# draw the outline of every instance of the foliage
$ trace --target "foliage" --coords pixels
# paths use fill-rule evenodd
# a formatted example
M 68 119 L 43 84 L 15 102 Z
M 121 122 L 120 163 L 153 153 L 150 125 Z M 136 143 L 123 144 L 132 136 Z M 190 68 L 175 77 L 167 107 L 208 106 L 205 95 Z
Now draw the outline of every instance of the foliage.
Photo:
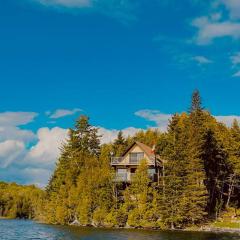
M 155 129 L 149 129 L 145 131 L 140 131 L 133 136 L 125 137 L 120 130 L 116 140 L 111 143 L 100 145 L 100 138 L 97 128 L 90 125 L 88 117 L 82 116 L 77 120 L 74 128 L 69 130 L 69 137 L 61 148 L 61 154 L 57 162 L 55 170 L 50 180 L 45 192 L 33 187 L 22 187 L 13 184 L 9 185 L 2 183 L 0 190 L 0 216 L 31 218 L 37 217 L 48 223 L 57 224 L 69 224 L 73 222 L 77 222 L 82 225 L 104 226 L 113 227 L 129 227 L 172 229 L 189 227 L 195 225 L 201 224 L 210 219 L 215 219 L 222 216 L 222 212 L 231 207 L 237 210 L 240 206 L 240 128 L 238 122 L 234 121 L 232 126 L 228 127 L 218 121 L 207 111 L 201 105 L 200 93 L 196 90 L 193 94 L 189 113 L 174 114 L 168 125 L 167 131 L 163 133 Z M 161 168 L 160 177 L 157 182 L 153 182 L 149 179 L 147 162 L 143 159 L 130 183 L 119 184 L 115 182 L 114 170 L 110 167 L 110 158 L 114 153 L 114 156 L 121 156 L 135 140 L 141 142 L 151 147 L 155 146 L 155 153 L 161 161 Z
M 21 186 L 14 183 L 9 183 L 0 182 L 0 217 L 12 218 L 29 219 L 33 219 L 42 216 L 42 206 L 45 194 L 43 191 L 34 186 Z

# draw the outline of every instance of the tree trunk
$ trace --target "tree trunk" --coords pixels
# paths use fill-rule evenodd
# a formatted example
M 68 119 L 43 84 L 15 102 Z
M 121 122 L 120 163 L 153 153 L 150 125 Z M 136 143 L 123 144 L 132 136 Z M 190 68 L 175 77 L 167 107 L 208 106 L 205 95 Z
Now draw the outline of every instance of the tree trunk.
M 226 204 L 226 208 L 230 207 L 229 206 L 230 200 L 231 200 L 231 196 L 233 191 L 235 179 L 235 175 L 234 174 L 230 176 L 230 180 L 228 192 L 228 196 Z

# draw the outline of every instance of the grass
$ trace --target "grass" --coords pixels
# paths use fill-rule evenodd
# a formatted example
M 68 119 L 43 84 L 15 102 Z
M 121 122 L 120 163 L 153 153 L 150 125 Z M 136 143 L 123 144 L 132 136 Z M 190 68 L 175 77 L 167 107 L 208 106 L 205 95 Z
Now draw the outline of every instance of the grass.
M 233 208 L 228 208 L 225 212 L 224 211 L 219 219 L 219 220 L 212 224 L 212 227 L 223 228 L 228 228 L 233 229 L 240 228 L 240 213 L 239 209 L 237 210 Z
M 221 222 L 216 222 L 212 225 L 213 227 L 222 228 L 240 228 L 240 221 L 239 223 L 237 222 L 230 222 L 225 221 Z

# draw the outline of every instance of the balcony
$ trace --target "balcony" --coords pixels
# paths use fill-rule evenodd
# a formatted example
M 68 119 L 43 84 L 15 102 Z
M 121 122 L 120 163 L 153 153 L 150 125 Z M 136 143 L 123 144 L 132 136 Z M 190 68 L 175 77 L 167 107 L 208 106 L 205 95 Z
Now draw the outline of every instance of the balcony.
M 133 179 L 135 175 L 135 173 L 116 173 L 115 178 L 115 182 L 131 182 Z M 158 180 L 156 180 L 157 178 L 157 174 L 153 173 L 155 174 L 150 174 L 148 175 L 149 179 L 153 182 Z
M 121 165 L 139 165 L 142 159 L 143 161 L 144 157 L 140 156 L 129 156 L 129 158 L 125 158 L 125 162 L 123 157 L 112 157 L 111 160 L 111 164 L 112 166 Z M 151 164 L 154 165 L 155 163 L 154 158 L 150 158 Z
M 123 157 L 112 157 L 111 160 L 111 165 L 121 165 L 122 160 L 123 162 Z

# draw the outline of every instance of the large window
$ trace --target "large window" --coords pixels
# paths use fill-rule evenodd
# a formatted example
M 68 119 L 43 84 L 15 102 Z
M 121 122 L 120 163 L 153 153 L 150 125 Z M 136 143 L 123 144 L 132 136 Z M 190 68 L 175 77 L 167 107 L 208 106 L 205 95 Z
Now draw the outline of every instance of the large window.
M 130 153 L 130 155 L 129 162 L 134 164 L 138 164 L 144 157 L 144 153 L 142 152 L 133 152 L 135 153 Z
M 152 168 L 149 168 L 148 171 L 149 176 L 153 176 L 156 172 L 156 170 Z
M 156 170 L 152 168 L 149 168 L 148 171 L 148 175 L 151 180 L 154 181 L 154 177 L 156 173 Z
M 127 169 L 117 169 L 117 176 L 116 176 L 118 181 L 127 181 Z

